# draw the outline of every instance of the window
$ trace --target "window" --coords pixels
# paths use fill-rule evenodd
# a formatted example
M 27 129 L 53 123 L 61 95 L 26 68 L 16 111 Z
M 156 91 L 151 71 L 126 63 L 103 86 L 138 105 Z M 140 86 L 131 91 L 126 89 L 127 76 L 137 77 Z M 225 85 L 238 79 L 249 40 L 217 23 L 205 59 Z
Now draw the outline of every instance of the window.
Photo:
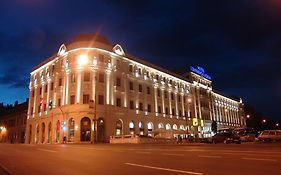
M 159 75 L 156 75 L 156 80 L 159 80 Z
M 178 102 L 181 102 L 181 96 L 178 96 Z
M 121 80 L 122 79 L 118 78 L 116 80 L 116 85 L 120 87 L 121 85 Z
M 168 107 L 166 107 L 165 110 L 165 114 L 168 114 Z
M 118 98 L 116 100 L 116 105 L 117 107 L 121 107 L 121 100 L 122 99 Z
M 140 67 L 138 70 L 139 75 L 140 74 L 141 75 L 142 74 L 141 69 Z
M 168 94 L 166 90 L 164 93 L 165 100 L 166 99 L 168 98 Z
M 102 95 L 98 95 L 98 104 L 103 105 L 104 103 L 104 96 Z
M 104 62 L 104 55 L 100 54 L 99 55 L 99 60 L 100 62 Z
M 150 87 L 147 87 L 147 94 L 150 94 Z
M 151 105 L 149 103 L 147 106 L 147 111 L 150 112 L 151 112 Z
M 134 109 L 134 102 L 132 101 L 130 101 L 130 109 Z
M 35 91 L 33 89 L 32 93 L 32 97 L 34 97 Z
M 46 104 L 44 104 L 44 111 L 46 111 Z
M 89 82 L 90 80 L 90 72 L 84 72 L 84 81 Z
M 70 98 L 70 104 L 75 104 L 75 95 L 71 95 Z
M 175 111 L 173 107 L 172 111 L 172 115 L 175 115 Z
M 161 113 L 161 106 L 158 106 L 158 113 Z
M 171 93 L 171 99 L 174 100 L 174 95 L 175 94 Z
M 40 113 L 41 107 L 41 105 L 39 105 L 38 108 L 38 113 Z
M 129 84 L 129 89 L 132 90 L 133 90 L 133 82 L 130 81 Z
M 55 70 L 55 65 L 52 65 L 52 72 L 56 71 Z
M 42 93 L 42 87 L 40 87 L 39 91 L 39 95 L 43 94 Z
M 179 110 L 179 117 L 182 117 L 182 112 L 183 111 Z
M 33 114 L 34 110 L 33 112 L 33 107 L 31 107 L 31 114 Z
M 142 111 L 143 111 L 143 103 L 139 103 L 139 110 Z
M 51 90 L 55 89 L 54 88 L 54 83 L 52 81 L 51 86 Z
M 61 105 L 61 99 L 59 97 L 58 102 L 58 107 L 62 106 Z
M 160 89 L 157 89 L 157 96 L 160 97 Z
M 129 72 L 133 72 L 133 65 L 129 65 Z
M 142 86 L 143 85 L 139 84 L 139 92 L 142 92 Z
M 89 98 L 90 98 L 89 94 L 84 94 L 83 97 L 83 104 L 88 104 L 89 102 Z
M 45 85 L 45 93 L 47 93 L 48 87 L 48 85 Z
M 60 78 L 59 81 L 59 86 L 62 86 L 62 78 Z
M 99 81 L 100 83 L 104 83 L 104 75 L 105 74 L 101 73 L 99 75 Z

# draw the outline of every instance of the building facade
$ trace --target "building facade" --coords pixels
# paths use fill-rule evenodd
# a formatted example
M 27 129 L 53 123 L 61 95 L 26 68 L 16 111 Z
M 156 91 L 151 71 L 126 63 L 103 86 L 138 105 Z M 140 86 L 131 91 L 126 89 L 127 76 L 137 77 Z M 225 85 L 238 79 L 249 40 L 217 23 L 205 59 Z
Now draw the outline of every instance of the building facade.
M 96 35 L 81 35 L 68 45 L 61 45 L 58 52 L 34 68 L 31 73 L 29 88 L 30 92 L 26 131 L 26 143 L 60 143 L 64 141 L 71 142 L 89 142 L 94 141 L 107 142 L 111 136 L 134 134 L 153 136 L 156 129 L 170 130 L 185 135 L 189 134 L 198 137 L 209 137 L 211 133 L 211 124 L 213 120 L 217 122 L 218 127 L 239 127 L 245 125 L 242 102 L 228 98 L 213 91 L 210 77 L 205 74 L 203 69 L 199 67 L 184 75 L 179 75 L 128 54 L 124 52 L 120 45 L 111 45 L 104 37 Z
M 26 100 L 26 102 L 19 104 L 16 102 L 14 106 L 4 109 L 0 112 L 0 143 L 24 143 L 25 141 L 26 119 L 27 120 L 28 100 Z

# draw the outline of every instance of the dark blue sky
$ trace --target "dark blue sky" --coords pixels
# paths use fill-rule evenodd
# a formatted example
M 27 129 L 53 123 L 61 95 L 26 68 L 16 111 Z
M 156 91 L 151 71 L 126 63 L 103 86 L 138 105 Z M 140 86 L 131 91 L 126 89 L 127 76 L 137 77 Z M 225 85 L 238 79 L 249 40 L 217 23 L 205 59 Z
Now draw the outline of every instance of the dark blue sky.
M 79 1 L 63 0 L 10 0 L 6 2 L 0 1 L 0 101 L 12 104 L 15 100 L 24 101 L 28 94 L 29 75 L 31 68 L 58 50 L 61 44 L 70 42 L 74 36 L 83 33 L 99 33 L 106 36 L 113 43 L 120 43 L 124 51 L 169 69 L 187 69 L 189 65 L 201 65 L 213 77 L 213 88 L 227 95 L 234 95 L 242 97 L 245 103 L 249 103 L 270 118 L 281 119 L 281 68 L 281 2 L 277 0 L 221 0 L 167 1 L 145 0 L 137 1 L 83 0 Z

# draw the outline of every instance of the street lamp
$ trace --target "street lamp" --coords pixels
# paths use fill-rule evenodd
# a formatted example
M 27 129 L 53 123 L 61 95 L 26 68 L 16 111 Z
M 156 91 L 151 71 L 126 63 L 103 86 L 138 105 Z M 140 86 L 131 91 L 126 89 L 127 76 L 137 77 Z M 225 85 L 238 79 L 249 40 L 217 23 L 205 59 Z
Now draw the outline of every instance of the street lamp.
M 266 123 L 266 120 L 264 119 L 263 118 L 262 123 Z
M 279 125 L 279 123 L 276 123 L 276 127 L 280 126 Z
M 192 101 L 190 97 L 188 97 L 187 101 L 188 103 L 188 107 L 187 105 L 188 109 L 187 111 L 188 113 L 186 117 L 185 116 L 186 122 L 186 136 L 187 134 L 186 138 L 188 135 L 188 126 L 187 128 L 188 124 L 187 118 L 188 118 L 192 117 L 190 115 L 190 111 L 189 106 Z
M 250 117 L 249 113 L 248 115 L 245 116 L 249 119 Z

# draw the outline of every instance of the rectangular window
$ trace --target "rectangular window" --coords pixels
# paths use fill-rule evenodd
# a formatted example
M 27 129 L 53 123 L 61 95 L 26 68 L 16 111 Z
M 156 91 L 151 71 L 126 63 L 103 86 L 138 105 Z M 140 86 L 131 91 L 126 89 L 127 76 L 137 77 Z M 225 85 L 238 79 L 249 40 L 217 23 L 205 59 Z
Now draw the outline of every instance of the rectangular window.
M 175 94 L 171 93 L 171 99 L 174 100 L 174 95 Z
M 178 102 L 181 102 L 181 96 L 178 96 Z
M 83 97 L 83 104 L 88 104 L 89 102 L 89 98 L 90 98 L 89 94 L 84 94 Z
M 61 105 L 61 99 L 59 97 L 58 102 L 58 107 L 62 106 Z
M 142 111 L 143 111 L 143 103 L 139 103 L 139 110 Z
M 84 72 L 84 80 L 85 82 L 89 82 L 90 80 L 90 72 Z
M 100 83 L 104 83 L 104 74 L 103 73 L 99 73 L 99 81 Z
M 134 109 L 134 102 L 132 101 L 130 101 L 130 109 Z
M 142 86 L 143 85 L 139 84 L 139 92 L 142 92 Z
M 166 99 L 168 98 L 168 94 L 166 90 L 164 93 L 165 100 Z
M 62 86 L 62 78 L 60 78 L 59 81 L 59 86 Z
M 121 85 L 121 80 L 122 79 L 118 78 L 116 80 L 116 85 L 120 87 Z
M 48 85 L 45 85 L 45 93 L 47 93 L 48 87 Z
M 165 114 L 168 114 L 168 107 L 166 107 L 165 110 Z
M 147 94 L 150 94 L 150 87 L 147 87 Z
M 157 89 L 157 96 L 160 97 L 160 89 Z
M 75 104 L 75 95 L 71 95 L 70 98 L 70 104 Z
M 173 107 L 172 111 L 172 115 L 175 115 L 175 111 Z
M 132 90 L 133 90 L 133 82 L 130 81 L 129 84 L 129 89 Z
M 158 106 L 158 113 L 161 113 L 161 106 Z
M 116 105 L 117 107 L 121 107 L 121 100 L 122 99 L 118 98 L 116 100 Z
M 46 104 L 44 104 L 44 111 L 46 111 Z
M 104 55 L 100 54 L 99 55 L 99 61 L 103 63 L 104 61 Z
M 147 111 L 150 112 L 151 112 L 151 105 L 149 103 L 147 106 Z
M 54 83 L 52 81 L 51 86 L 51 92 L 54 88 Z
M 31 112 L 29 113 L 33 114 L 34 110 L 33 112 L 33 107 L 31 107 Z
M 42 87 L 40 87 L 39 91 L 39 95 L 43 94 L 42 93 Z
M 34 89 L 32 92 L 32 97 L 34 97 L 35 93 Z
M 103 105 L 104 103 L 104 96 L 102 95 L 98 95 L 98 104 Z
M 182 112 L 183 111 L 179 110 L 179 117 L 182 117 Z
M 133 70 L 133 65 L 129 65 L 129 72 L 131 72 L 132 74 Z
M 41 105 L 39 105 L 38 108 L 38 113 L 40 113 L 41 109 Z

